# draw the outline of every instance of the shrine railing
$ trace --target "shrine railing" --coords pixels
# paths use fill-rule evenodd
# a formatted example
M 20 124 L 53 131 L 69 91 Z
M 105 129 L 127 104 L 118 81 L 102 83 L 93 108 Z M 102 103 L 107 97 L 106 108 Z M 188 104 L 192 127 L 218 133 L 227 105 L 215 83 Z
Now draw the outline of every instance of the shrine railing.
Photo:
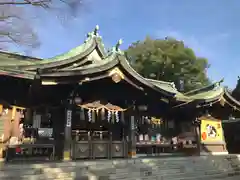
M 6 161 L 18 161 L 33 160 L 38 161 L 45 160 L 54 160 L 55 154 L 55 145 L 53 144 L 21 144 L 17 145 L 8 145 L 6 148 Z

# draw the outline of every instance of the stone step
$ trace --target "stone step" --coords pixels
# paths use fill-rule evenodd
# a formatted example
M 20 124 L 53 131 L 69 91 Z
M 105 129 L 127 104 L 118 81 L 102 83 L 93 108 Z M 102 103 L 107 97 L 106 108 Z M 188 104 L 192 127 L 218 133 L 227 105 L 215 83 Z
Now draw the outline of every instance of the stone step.
M 206 172 L 200 175 L 195 173 L 194 172 L 190 174 L 186 174 L 182 177 L 176 178 L 170 178 L 173 180 L 189 180 L 193 179 L 200 180 L 210 180 L 214 178 L 217 179 L 224 179 L 230 176 L 233 177 L 240 175 L 239 174 L 239 172 L 230 171 L 226 172 L 219 172 L 215 171 L 217 172 Z
M 12 178 L 13 179 L 47 179 L 67 179 L 82 180 L 90 178 L 97 178 L 103 180 L 113 179 L 138 180 L 152 180 L 156 179 L 167 180 L 182 180 L 184 179 L 189 180 L 193 179 L 195 180 L 199 179 L 206 180 L 215 179 L 213 180 L 224 179 L 234 180 L 234 177 L 239 177 L 240 171 L 238 168 L 240 166 L 240 162 L 235 159 L 234 166 L 232 162 L 221 157 L 218 160 L 216 157 L 212 158 L 199 157 L 190 158 L 184 157 L 186 158 L 148 159 L 124 160 L 117 160 L 111 161 L 111 160 L 68 162 L 60 162 L 36 164 L 5 164 L 0 167 L 0 179 Z

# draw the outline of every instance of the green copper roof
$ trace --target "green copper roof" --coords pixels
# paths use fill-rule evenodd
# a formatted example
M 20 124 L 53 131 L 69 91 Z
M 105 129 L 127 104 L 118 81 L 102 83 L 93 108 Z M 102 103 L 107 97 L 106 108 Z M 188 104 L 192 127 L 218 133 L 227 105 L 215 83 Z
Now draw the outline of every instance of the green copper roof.
M 207 100 L 205 101 L 217 98 L 223 94 L 224 90 L 224 88 L 222 87 L 218 87 L 218 88 L 204 92 L 196 93 L 198 94 L 190 95 L 188 96 L 180 93 L 176 94 L 176 99 L 180 101 L 186 101 L 203 100 Z
M 166 91 L 168 91 L 176 94 L 181 93 L 175 88 L 175 84 L 172 82 L 168 82 L 156 80 L 150 79 L 145 78 L 145 79 L 155 85 L 156 87 L 164 89 Z
M 219 85 L 221 81 L 206 87 L 185 93 L 182 93 L 177 90 L 173 82 L 168 82 L 149 79 L 143 77 L 132 68 L 123 53 L 119 48 L 122 42 L 121 39 L 111 51 L 112 52 L 107 53 L 102 42 L 102 38 L 98 34 L 98 25 L 93 32 L 89 33 L 85 42 L 81 45 L 67 52 L 52 58 L 45 59 L 41 59 L 25 56 L 3 52 L 0 52 L 0 74 L 29 79 L 34 79 L 35 74 L 37 68 L 44 69 L 44 67 L 47 71 L 40 76 L 44 77 L 56 77 L 54 78 L 65 76 L 83 75 L 87 75 L 93 73 L 97 73 L 110 70 L 112 68 L 119 66 L 123 67 L 126 72 L 135 79 L 136 82 L 140 82 L 140 84 L 147 86 L 155 90 L 171 96 L 175 98 L 175 100 L 183 102 L 191 102 L 197 100 L 201 100 L 210 101 L 219 97 L 224 93 L 224 88 Z M 93 55 L 96 49 L 100 57 L 98 60 L 94 60 L 89 63 L 86 63 L 87 58 L 98 59 Z M 51 71 L 47 70 L 51 67 Z
M 0 52 L 0 66 L 8 67 L 10 66 L 14 66 L 14 68 L 20 68 L 24 67 L 24 69 L 28 69 L 28 68 L 32 69 L 35 66 L 39 66 L 36 68 L 43 68 L 39 65 L 53 64 L 62 63 L 70 60 L 75 57 L 79 56 L 81 54 L 87 55 L 92 52 L 96 47 L 99 53 L 100 51 L 100 57 L 101 55 L 103 59 L 107 54 L 105 48 L 104 50 L 104 45 L 102 42 L 102 38 L 98 34 L 97 29 L 98 31 L 98 25 L 93 32 L 89 33 L 88 34 L 87 38 L 83 44 L 77 47 L 72 49 L 67 52 L 57 56 L 51 58 L 43 59 L 39 59 L 15 54 Z M 74 58 L 73 63 L 75 60 Z
M 8 66 L 25 65 L 32 65 L 36 63 L 41 61 L 42 60 L 37 58 L 26 56 L 25 56 L 13 53 L 3 52 L 5 51 L 0 51 L 0 66 Z
M 36 74 L 35 72 L 28 71 L 24 71 L 15 69 L 11 69 L 2 67 L 0 67 L 0 75 L 5 75 L 14 77 L 19 78 L 29 79 L 33 80 Z
M 224 80 L 220 80 L 222 81 L 217 82 L 205 87 L 188 92 L 183 94 L 184 93 L 177 92 L 175 98 L 179 101 L 187 102 L 191 102 L 196 100 L 200 100 L 209 101 L 214 100 L 220 97 L 224 92 L 224 87 L 220 86 L 220 83 Z
M 62 54 L 48 59 L 44 59 L 41 61 L 35 64 L 42 64 L 59 61 L 64 61 L 76 56 L 90 48 L 94 42 L 92 41 L 99 41 L 99 42 L 101 41 L 99 37 L 95 37 L 98 39 L 95 39 L 93 38 L 87 41 L 83 44 L 75 48 L 74 48 L 67 52 Z

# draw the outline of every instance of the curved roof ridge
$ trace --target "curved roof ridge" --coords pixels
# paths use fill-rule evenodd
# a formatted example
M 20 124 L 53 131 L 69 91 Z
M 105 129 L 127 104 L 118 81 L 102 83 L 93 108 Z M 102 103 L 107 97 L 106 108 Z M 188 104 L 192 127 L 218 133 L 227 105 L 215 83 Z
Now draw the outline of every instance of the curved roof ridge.
M 126 68 L 126 71 L 138 81 L 145 85 L 146 86 L 147 86 L 153 89 L 162 93 L 167 96 L 173 96 L 177 93 L 176 92 L 170 91 L 165 88 L 159 87 L 161 86 L 156 86 L 155 84 L 151 82 L 146 79 L 135 70 L 130 64 L 126 57 L 123 53 L 118 53 L 118 58 L 121 65 L 125 70 Z
M 192 90 L 183 94 L 183 95 L 188 96 L 189 96 L 200 93 L 206 91 L 213 90 L 215 88 L 220 86 L 220 85 L 224 80 L 225 79 L 221 79 L 221 80 L 216 82 L 204 87 L 198 89 Z
M 197 92 L 199 93 L 189 95 L 187 96 L 182 94 L 178 94 L 176 95 L 176 99 L 179 101 L 186 102 L 188 103 L 196 101 L 205 102 L 210 102 L 214 101 L 219 100 L 224 93 L 224 88 L 221 86 L 217 87 L 219 88 L 209 90 L 207 91 Z
M 122 39 L 119 39 L 119 40 L 115 46 L 107 53 L 111 54 L 115 54 L 118 58 L 119 64 L 132 76 L 138 81 L 147 86 L 151 88 L 161 92 L 165 95 L 168 96 L 173 96 L 177 93 L 176 92 L 168 89 L 169 88 L 164 88 L 160 86 L 156 85 L 145 78 L 136 71 L 130 64 L 128 60 L 123 51 L 119 48 L 122 43 L 123 43 Z
M 72 69 L 70 69 L 74 71 L 75 70 L 79 70 L 91 68 L 99 66 L 99 67 L 104 65 L 112 61 L 116 56 L 116 54 L 112 53 L 110 54 L 109 54 L 103 59 L 97 63 L 87 64 L 89 65 L 80 66 Z M 63 70 L 58 70 L 61 71 L 67 71 L 69 70 L 61 69 Z
M 17 63 L 15 64 L 8 65 L 8 64 L 2 66 L 14 66 L 14 68 L 17 68 L 29 70 L 33 70 L 37 68 L 51 68 L 56 66 L 59 65 L 65 64 L 74 62 L 83 57 L 78 57 L 82 55 L 87 55 L 93 51 L 96 48 L 101 58 L 107 57 L 106 56 L 106 51 L 102 42 L 102 40 L 101 36 L 99 36 L 98 32 L 99 28 L 97 25 L 93 32 L 91 32 L 87 34 L 87 38 L 84 42 L 84 43 L 66 52 L 51 58 L 41 59 L 39 61 L 35 61 L 28 64 L 28 60 L 26 63 L 15 62 Z M 42 67 L 42 65 L 46 66 L 47 67 Z
M 239 106 L 240 106 L 240 102 L 234 97 L 232 96 L 227 87 L 225 87 L 224 90 L 224 94 L 232 101 Z
M 125 68 L 129 70 L 127 71 L 133 76 L 139 81 L 140 81 L 144 84 L 156 90 L 164 92 L 164 94 L 169 94 L 167 95 L 175 96 L 176 93 L 179 93 L 175 86 L 176 85 L 172 82 L 159 81 L 157 80 L 145 78 L 134 69 L 130 64 L 130 63 L 122 50 L 119 48 L 122 43 L 122 39 L 119 39 L 119 40 L 117 43 L 108 53 L 112 53 L 118 55 L 120 64 Z
M 170 81 L 167 81 L 157 80 L 149 78 L 145 78 L 146 80 L 158 83 L 167 84 L 171 86 L 176 89 L 175 83 Z
M 105 57 L 107 53 L 106 53 L 103 42 L 102 41 L 102 37 L 98 34 L 99 26 L 97 25 L 94 30 L 95 31 L 90 32 L 87 34 L 87 38 L 84 42 L 84 43 L 61 54 L 53 57 L 51 58 L 43 59 L 43 63 L 45 61 L 51 61 L 49 62 L 58 61 L 63 61 L 75 56 L 83 52 L 83 51 L 85 47 L 85 50 L 89 48 L 93 44 L 95 43 L 97 47 L 101 48 L 100 49 L 100 53 L 102 54 L 102 57 Z
M 57 55 L 53 57 L 44 59 L 40 62 L 39 63 L 39 64 L 43 64 L 56 61 L 64 61 L 70 58 L 71 57 L 78 55 L 80 52 L 81 51 L 85 48 L 88 48 L 89 45 L 90 47 L 93 42 L 91 42 L 90 41 L 93 41 L 93 39 L 92 39 L 88 42 L 90 42 L 91 43 L 84 43 L 76 47 L 69 50 L 64 53 Z
M 12 56 L 17 56 L 21 58 L 22 58 L 23 61 L 29 59 L 37 61 L 40 61 L 44 59 L 40 58 L 39 58 L 31 56 L 24 55 L 19 53 L 11 52 L 0 50 L 0 57 L 2 54 Z M 0 60 L 1 62 L 1 58 Z
M 177 94 L 181 94 L 180 93 L 175 86 L 175 83 L 173 82 L 169 82 L 156 80 L 152 79 L 146 78 L 145 79 L 159 88 L 163 89 L 170 92 Z

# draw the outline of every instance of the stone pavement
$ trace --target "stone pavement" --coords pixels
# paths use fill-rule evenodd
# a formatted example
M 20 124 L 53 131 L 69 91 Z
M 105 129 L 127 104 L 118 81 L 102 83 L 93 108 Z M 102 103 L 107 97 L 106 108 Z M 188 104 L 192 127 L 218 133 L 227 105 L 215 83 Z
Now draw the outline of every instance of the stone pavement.
M 204 180 L 215 180 L 219 179 L 226 180 L 240 180 L 240 162 L 237 155 L 227 156 L 212 156 L 190 157 L 174 157 L 152 158 L 143 158 L 123 160 L 109 160 L 87 161 L 43 163 L 38 163 L 32 164 L 28 163 L 20 164 L 8 164 L 2 163 L 0 169 L 0 179 L 3 180 L 9 179 L 14 180 L 54 180 L 52 179 L 61 180 L 127 180 Z

